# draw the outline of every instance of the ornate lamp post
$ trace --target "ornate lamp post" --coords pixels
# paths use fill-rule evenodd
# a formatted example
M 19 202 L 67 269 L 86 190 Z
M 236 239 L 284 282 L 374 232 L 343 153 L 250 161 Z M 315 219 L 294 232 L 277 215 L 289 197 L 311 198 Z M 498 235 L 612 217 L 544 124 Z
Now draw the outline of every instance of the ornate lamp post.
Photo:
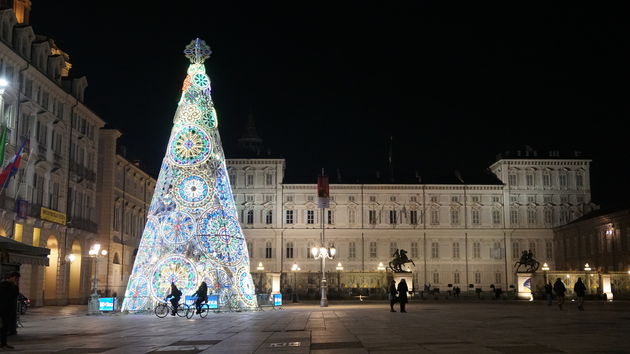
M 321 294 L 320 307 L 328 307 L 327 292 L 327 284 L 325 268 L 325 263 L 326 259 L 333 259 L 336 253 L 336 249 L 334 246 L 328 247 L 324 247 L 323 245 L 320 247 L 315 247 L 311 248 L 311 253 L 315 259 L 321 258 L 321 270 L 322 274 L 321 283 Z
M 585 274 L 585 278 L 587 290 L 587 293 L 590 294 L 590 280 L 589 273 L 592 269 L 589 264 L 588 262 L 587 262 L 584 267 Z
M 545 262 L 542 267 L 541 269 L 544 271 L 544 276 L 545 286 L 548 282 L 548 272 L 550 269 L 547 263 Z
M 94 258 L 94 274 L 92 288 L 92 293 L 90 296 L 88 310 L 88 314 L 97 314 L 100 312 L 99 309 L 98 281 L 97 275 L 98 271 L 98 258 L 105 256 L 109 253 L 105 249 L 101 250 L 101 247 L 99 243 L 95 243 L 91 248 L 88 253 L 90 257 Z

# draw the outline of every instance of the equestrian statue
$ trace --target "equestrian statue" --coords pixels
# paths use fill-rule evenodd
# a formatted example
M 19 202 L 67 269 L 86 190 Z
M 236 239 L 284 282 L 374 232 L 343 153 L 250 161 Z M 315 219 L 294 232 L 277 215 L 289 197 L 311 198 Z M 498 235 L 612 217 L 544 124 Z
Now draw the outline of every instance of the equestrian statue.
M 412 271 L 404 270 L 403 271 L 402 266 L 407 263 L 412 263 L 415 267 L 415 263 L 407 257 L 407 251 L 400 249 L 399 251 L 397 248 L 393 255 L 394 259 L 389 262 L 389 267 L 393 272 L 398 273 L 407 273 Z
M 521 256 L 519 260 L 514 264 L 514 268 L 516 268 L 516 273 L 532 273 L 536 272 L 539 266 L 539 262 L 533 258 L 533 254 L 531 250 L 527 251 L 523 251 Z M 521 266 L 525 266 L 524 270 L 520 270 Z

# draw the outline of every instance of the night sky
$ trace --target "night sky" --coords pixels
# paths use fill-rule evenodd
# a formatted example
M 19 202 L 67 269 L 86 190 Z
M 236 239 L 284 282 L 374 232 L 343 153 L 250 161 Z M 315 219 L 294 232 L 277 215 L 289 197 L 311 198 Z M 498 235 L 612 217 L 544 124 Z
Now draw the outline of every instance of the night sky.
M 499 152 L 531 147 L 540 153 L 552 149 L 571 152 L 577 150 L 593 160 L 591 171 L 593 199 L 604 206 L 630 198 L 628 130 L 619 127 L 629 119 L 630 34 L 627 8 L 582 7 L 578 4 L 520 3 L 525 6 L 471 2 L 463 3 L 414 1 L 372 5 L 367 2 L 337 2 L 333 5 L 299 1 L 291 5 L 256 2 L 235 7 L 224 1 L 189 1 L 157 2 L 143 8 L 133 8 L 134 2 L 94 2 L 33 0 L 31 23 L 36 33 L 53 37 L 60 48 L 70 54 L 74 75 L 87 74 L 86 104 L 109 123 L 107 127 L 121 129 L 129 159 L 140 159 L 149 173 L 156 175 L 164 152 L 188 62 L 181 51 L 195 36 L 204 39 L 214 51 L 206 66 L 212 82 L 213 98 L 219 117 L 219 127 L 227 158 L 237 156 L 236 141 L 243 132 L 249 111 L 253 112 L 259 133 L 274 156 L 287 158 L 287 171 L 292 181 L 315 182 L 315 174 L 321 167 L 350 184 L 377 172 L 389 176 L 389 141 L 393 138 L 392 157 L 394 181 L 404 182 L 417 172 L 425 182 L 451 182 L 455 169 L 470 181 L 483 174 Z

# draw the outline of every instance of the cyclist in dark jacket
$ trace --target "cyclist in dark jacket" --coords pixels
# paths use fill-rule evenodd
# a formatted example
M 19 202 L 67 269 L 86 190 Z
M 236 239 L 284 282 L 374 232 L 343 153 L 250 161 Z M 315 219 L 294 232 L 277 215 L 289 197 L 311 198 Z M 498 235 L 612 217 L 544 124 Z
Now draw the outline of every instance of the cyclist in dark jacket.
M 171 292 L 167 297 L 168 300 L 169 298 L 173 308 L 172 312 L 172 316 L 175 316 L 182 294 L 182 292 L 176 287 L 175 283 L 171 283 Z
M 576 294 L 578 302 L 578 309 L 582 311 L 584 310 L 583 307 L 584 298 L 586 289 L 586 287 L 582 281 L 580 277 L 578 279 L 574 286 L 574 291 Z
M 554 284 L 553 289 L 558 299 L 558 305 L 560 310 L 562 310 L 562 307 L 564 303 L 565 297 L 566 288 L 564 284 L 561 280 L 561 278 L 557 278 L 556 282 Z
M 197 291 L 192 295 L 197 297 L 195 304 L 196 310 L 196 314 L 200 314 L 201 310 L 201 305 L 206 302 L 207 302 L 208 296 L 208 288 L 206 282 L 202 282 Z

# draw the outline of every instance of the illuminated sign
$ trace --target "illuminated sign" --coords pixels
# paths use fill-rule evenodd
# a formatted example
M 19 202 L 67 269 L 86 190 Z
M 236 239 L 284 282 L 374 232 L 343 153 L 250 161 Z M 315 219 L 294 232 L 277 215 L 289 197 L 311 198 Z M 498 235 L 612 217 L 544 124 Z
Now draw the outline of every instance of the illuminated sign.
M 275 306 L 282 306 L 282 294 L 273 294 L 274 307 Z
M 115 298 L 99 298 L 99 311 L 114 311 L 115 303 Z
M 66 214 L 50 209 L 42 207 L 40 211 L 40 219 L 45 220 L 64 225 L 66 224 Z

